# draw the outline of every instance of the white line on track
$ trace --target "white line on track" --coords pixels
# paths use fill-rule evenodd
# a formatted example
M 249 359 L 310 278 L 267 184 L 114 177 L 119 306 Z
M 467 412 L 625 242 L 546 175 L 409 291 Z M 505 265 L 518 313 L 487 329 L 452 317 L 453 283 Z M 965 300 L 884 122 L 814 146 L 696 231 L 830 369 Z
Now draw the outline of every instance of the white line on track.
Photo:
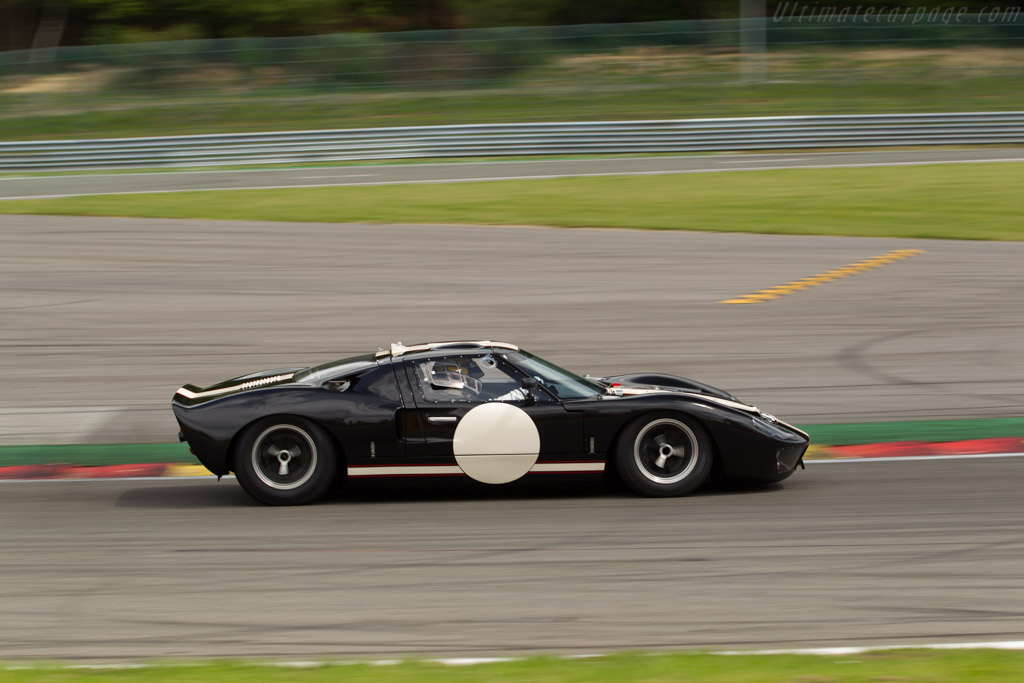
M 730 158 L 742 156 L 734 153 L 711 154 L 676 156 L 634 156 L 542 159 L 522 160 L 441 162 L 389 163 L 374 163 L 357 165 L 276 167 L 270 168 L 182 170 L 178 167 L 165 167 L 143 172 L 112 172 L 82 173 L 63 175 L 52 175 L 18 176 L 0 177 L 0 182 L 11 180 L 70 179 L 106 177 L 145 177 L 170 174 L 177 175 L 194 175 L 260 173 L 277 173 L 295 171 L 319 171 L 335 168 L 340 170 L 357 168 L 361 170 L 369 169 L 419 168 L 442 167 L 467 167 L 498 164 L 511 166 L 525 164 L 578 162 L 583 161 L 625 161 L 646 160 L 654 158 L 663 160 L 682 159 L 686 160 Z M 752 158 L 773 160 L 775 155 L 767 154 L 756 154 Z M 856 154 L 871 154 L 874 152 L 860 152 Z
M 757 655 L 817 655 L 830 656 L 864 654 L 872 652 L 913 649 L 936 650 L 990 649 L 1015 651 L 1024 650 L 1024 641 L 988 641 L 984 642 L 916 643 L 889 645 L 778 649 L 712 651 L 707 654 L 730 656 Z M 419 660 L 388 659 L 362 660 L 343 659 L 337 660 L 265 661 L 249 662 L 255 665 L 301 669 L 349 665 L 393 666 L 408 662 L 419 662 L 434 663 L 449 666 L 467 666 L 522 661 L 528 657 L 466 657 L 462 658 L 431 658 Z M 53 666 L 49 665 L 8 665 L 1 669 L 9 671 L 40 670 L 110 670 L 143 669 L 153 665 L 143 663 L 113 662 L 105 663 L 70 664 Z M 609 655 L 602 653 L 586 653 L 556 656 L 560 660 L 570 660 L 605 657 Z M 155 666 L 195 666 L 195 662 L 172 662 Z M 684 654 L 689 651 L 673 652 L 650 652 L 651 657 L 668 654 Z M 706 651 L 694 650 L 693 653 L 701 653 Z
M 597 161 L 603 162 L 660 160 L 664 161 L 679 160 L 700 160 L 723 161 L 728 159 L 766 161 L 784 161 L 793 154 L 719 152 L 715 153 L 679 155 L 619 156 L 541 159 L 510 159 L 479 161 L 392 163 L 385 162 L 322 166 L 292 166 L 263 168 L 182 170 L 187 167 L 169 167 L 157 168 L 142 172 L 89 172 L 61 175 L 0 176 L 0 182 L 49 179 L 73 179 L 107 177 L 143 177 L 171 174 L 178 176 L 192 175 L 244 174 L 277 173 L 296 171 L 363 170 L 406 168 L 467 167 L 500 164 L 504 166 L 570 163 Z M 843 151 L 827 153 L 808 153 L 799 159 L 812 159 L 816 157 L 849 156 L 893 155 L 901 152 L 870 151 Z M 979 158 L 958 161 L 962 162 L 1013 161 L 1024 160 L 1013 158 Z M 879 164 L 894 163 L 955 163 L 959 160 L 934 159 L 915 162 L 879 162 Z M 871 166 L 876 163 L 866 163 L 858 165 Z M 933 150 L 940 154 L 942 150 Z
M 516 661 L 521 661 L 523 658 L 511 657 L 475 657 L 471 658 L 453 658 L 435 659 L 430 661 L 450 666 L 468 666 L 489 663 L 496 663 Z
M 297 176 L 295 177 L 299 179 L 320 179 L 331 178 L 335 179 L 361 177 L 373 177 L 381 174 L 351 174 L 343 175 L 331 174 L 329 175 Z
M 486 177 L 471 177 L 436 179 L 376 181 L 369 182 L 269 185 L 237 187 L 211 187 L 115 192 L 104 191 L 96 192 L 0 197 L 0 201 L 35 199 L 51 199 L 90 196 L 108 196 L 154 194 L 167 194 L 187 192 L 202 192 L 283 189 L 305 189 L 331 187 L 350 187 L 391 185 L 442 184 L 469 182 L 491 182 L 511 180 L 535 180 L 577 177 L 677 175 L 700 173 L 731 173 L 774 170 L 848 168 L 918 166 L 924 165 L 1023 162 L 1024 157 L 1013 158 L 957 160 L 932 160 L 897 162 L 829 164 L 803 164 L 783 166 L 760 166 L 756 167 L 689 169 L 683 170 L 625 171 L 590 173 L 573 173 Z
M 751 157 L 746 159 L 721 160 L 721 163 L 728 164 L 738 164 L 756 162 L 760 162 L 764 160 L 756 157 Z M 779 162 L 805 161 L 812 157 L 794 157 L 790 158 L 783 158 L 773 159 L 770 161 Z
M 1016 452 L 1012 453 L 968 454 L 904 456 L 864 457 L 856 458 L 812 459 L 803 461 L 807 463 L 827 463 L 884 461 L 894 462 L 940 460 L 960 460 L 975 459 L 1020 457 L 1024 456 L 1024 452 Z
M 804 654 L 815 655 L 838 655 L 861 654 L 870 652 L 896 650 L 911 649 L 944 650 L 979 649 L 1024 650 L 1024 641 L 989 641 L 987 642 L 908 644 L 872 646 L 850 646 L 811 648 L 756 650 L 716 651 L 711 654 L 730 655 Z

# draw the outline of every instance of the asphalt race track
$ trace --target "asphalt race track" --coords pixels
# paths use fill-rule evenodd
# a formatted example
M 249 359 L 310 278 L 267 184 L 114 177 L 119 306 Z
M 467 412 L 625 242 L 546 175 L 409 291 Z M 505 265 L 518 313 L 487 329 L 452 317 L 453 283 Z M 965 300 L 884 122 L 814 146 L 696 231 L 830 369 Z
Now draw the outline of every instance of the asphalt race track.
M 567 486 L 548 480 L 501 489 L 420 481 L 409 484 L 375 482 L 316 506 L 274 509 L 253 504 L 231 480 L 61 481 L 0 484 L 0 605 L 0 657 L 111 659 L 166 656 L 235 656 L 302 659 L 314 656 L 417 654 L 483 655 L 525 651 L 584 652 L 625 649 L 770 647 L 1020 640 L 1024 633 L 1024 537 L 1019 520 L 1024 457 L 976 460 L 896 462 L 816 462 L 776 487 L 754 490 L 713 490 L 683 499 L 643 499 L 593 486 Z
M 414 183 L 439 183 L 507 179 L 622 174 L 660 174 L 727 171 L 780 168 L 816 168 L 933 163 L 968 163 L 988 161 L 1024 161 L 1024 149 L 1012 147 L 979 148 L 962 149 L 879 150 L 824 153 L 792 149 L 781 153 L 726 153 L 673 156 L 625 157 L 440 163 L 381 164 L 238 170 L 213 170 L 161 173 L 119 173 L 95 175 L 0 177 L 0 199 L 88 195 L 110 193 L 167 192 L 202 190 Z
M 676 648 L 741 648 L 1016 640 L 1024 637 L 1024 538 L 1020 522 L 1022 456 L 984 459 L 813 463 L 779 486 L 750 490 L 713 488 L 684 499 L 641 499 L 602 484 L 540 477 L 497 489 L 461 480 L 363 481 L 312 507 L 268 508 L 254 504 L 231 479 L 0 482 L 0 658 L 110 659 L 223 656 L 305 659 L 322 656 L 468 655 Z M 796 423 L 1019 415 L 1024 396 L 1023 244 L 519 227 L 298 224 L 1 216 L 0 229 L 0 444 L 172 441 L 177 430 L 167 404 L 182 382 L 205 384 L 261 368 L 306 365 L 369 350 L 389 342 L 450 338 L 504 338 L 575 369 L 599 374 L 654 370 L 701 378 Z M 731 305 L 719 302 L 899 249 L 922 249 L 925 253 L 759 304 Z M 126 189 L 142 175 L 117 181 Z
M 1015 416 L 1024 402 L 1024 328 L 1020 294 L 1024 289 L 1024 243 L 466 226 L 353 225 L 1 216 L 0 229 L 0 444 L 173 442 L 178 430 L 168 406 L 173 391 L 186 382 L 204 385 L 260 369 L 305 366 L 372 350 L 389 342 L 460 338 L 508 340 L 575 370 L 601 375 L 637 371 L 662 371 L 710 382 L 797 424 L 926 418 Z M 899 249 L 922 248 L 925 253 L 766 302 L 740 306 L 719 302 Z

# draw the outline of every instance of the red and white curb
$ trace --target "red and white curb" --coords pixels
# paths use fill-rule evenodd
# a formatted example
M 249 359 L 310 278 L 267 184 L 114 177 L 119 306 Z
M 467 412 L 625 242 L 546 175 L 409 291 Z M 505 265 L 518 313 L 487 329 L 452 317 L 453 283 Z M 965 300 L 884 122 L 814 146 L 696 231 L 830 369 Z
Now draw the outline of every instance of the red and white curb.
M 92 466 L 57 463 L 46 463 L 0 467 L 0 481 L 9 480 L 52 480 L 56 479 L 69 480 L 96 479 L 149 479 L 156 478 L 210 477 L 214 476 L 203 465 L 178 463 L 146 463 Z
M 936 458 L 946 456 L 962 457 L 966 454 L 974 456 L 1004 454 L 1018 454 L 1024 450 L 1024 438 L 1018 437 L 987 438 L 939 442 L 923 441 L 894 441 L 840 446 L 812 444 L 808 450 L 807 460 L 824 460 L 883 459 Z

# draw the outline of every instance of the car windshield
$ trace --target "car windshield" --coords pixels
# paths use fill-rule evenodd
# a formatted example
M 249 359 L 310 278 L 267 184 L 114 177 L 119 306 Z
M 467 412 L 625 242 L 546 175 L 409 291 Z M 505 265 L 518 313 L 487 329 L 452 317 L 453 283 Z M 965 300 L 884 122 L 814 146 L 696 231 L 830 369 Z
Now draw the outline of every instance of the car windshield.
M 372 367 L 377 364 L 373 354 L 365 354 L 347 358 L 300 370 L 295 375 L 296 381 L 318 381 L 339 377 Z
M 522 350 L 518 352 L 509 353 L 506 357 L 517 367 L 535 378 L 547 389 L 562 399 L 573 398 L 586 398 L 604 394 L 606 390 L 605 386 L 597 381 L 581 377 L 552 363 L 530 353 Z

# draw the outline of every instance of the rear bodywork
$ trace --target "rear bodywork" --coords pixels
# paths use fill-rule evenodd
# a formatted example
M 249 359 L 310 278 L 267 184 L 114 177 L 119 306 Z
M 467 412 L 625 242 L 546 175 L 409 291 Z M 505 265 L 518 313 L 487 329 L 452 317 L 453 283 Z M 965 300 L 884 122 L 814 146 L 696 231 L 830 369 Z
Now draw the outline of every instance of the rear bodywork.
M 246 375 L 203 388 L 187 384 L 176 393 L 171 404 L 185 440 L 201 463 L 216 476 L 232 471 L 232 445 L 249 424 L 267 416 L 295 416 L 314 421 L 329 433 L 344 461 L 340 466 L 351 476 L 434 474 L 460 475 L 449 428 L 441 422 L 458 420 L 460 405 L 422 405 L 412 364 L 462 354 L 491 354 L 514 369 L 521 356 L 514 345 L 476 342 L 455 347 L 455 343 L 402 347 L 403 353 L 378 353 L 312 369 L 286 368 Z M 606 391 L 591 396 L 563 398 L 541 386 L 535 390 L 537 399 L 526 408 L 539 429 L 540 443 L 537 463 L 529 472 L 601 472 L 614 452 L 617 437 L 634 418 L 655 414 L 684 414 L 704 426 L 714 445 L 718 469 L 724 476 L 770 482 L 786 478 L 800 465 L 809 442 L 805 433 L 720 390 L 696 381 L 655 373 L 642 373 L 597 379 Z

